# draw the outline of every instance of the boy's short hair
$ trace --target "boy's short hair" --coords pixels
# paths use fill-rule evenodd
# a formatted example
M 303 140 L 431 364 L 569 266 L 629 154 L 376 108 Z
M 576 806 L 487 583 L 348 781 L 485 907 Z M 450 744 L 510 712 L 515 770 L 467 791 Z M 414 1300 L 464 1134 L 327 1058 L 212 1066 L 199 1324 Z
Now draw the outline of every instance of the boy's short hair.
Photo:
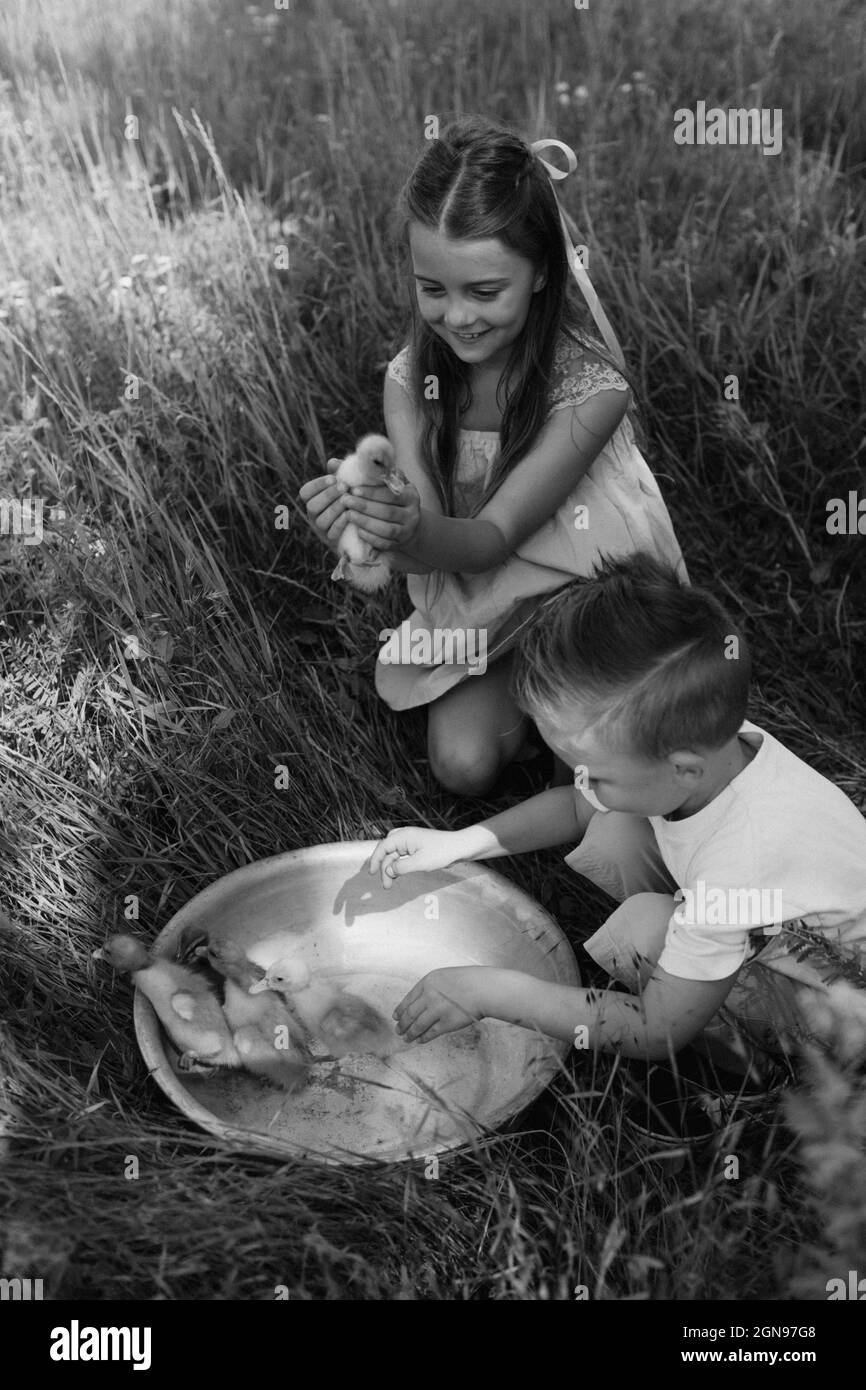
M 677 749 L 716 749 L 735 737 L 746 715 L 752 661 L 745 639 L 718 600 L 706 590 L 681 583 L 673 569 L 649 554 L 636 553 L 623 560 L 603 561 L 591 578 L 577 580 L 548 599 L 520 640 L 511 684 L 518 705 L 531 716 L 561 715 L 563 705 L 577 704 L 605 739 L 649 759 L 660 760 Z

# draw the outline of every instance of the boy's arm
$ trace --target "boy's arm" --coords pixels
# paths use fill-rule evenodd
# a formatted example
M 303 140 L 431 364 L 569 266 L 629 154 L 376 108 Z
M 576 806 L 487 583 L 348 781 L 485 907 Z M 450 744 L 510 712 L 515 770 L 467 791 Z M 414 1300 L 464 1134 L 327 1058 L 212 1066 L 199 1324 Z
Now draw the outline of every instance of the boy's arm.
M 442 831 L 416 826 L 396 827 L 376 845 L 369 862 L 369 872 L 380 873 L 386 889 L 394 879 L 416 871 L 431 871 L 448 867 L 458 861 L 494 858 L 567 843 L 575 844 L 579 842 L 594 811 L 587 801 L 572 787 L 558 787 L 543 792 L 488 820 L 458 831 Z
M 737 972 L 723 980 L 701 981 L 673 977 L 657 967 L 640 997 L 609 990 L 590 990 L 544 981 L 525 973 L 488 967 L 454 967 L 436 970 L 424 977 L 396 1008 L 398 1031 L 409 1041 L 427 1041 L 482 1017 L 497 1018 L 540 1031 L 591 1050 L 616 1050 L 629 1058 L 664 1059 L 690 1041 L 718 1010 L 733 985 Z
M 577 1028 L 586 1027 L 589 1048 L 606 1050 L 615 1049 L 630 1057 L 662 1058 L 678 1050 L 693 1038 L 717 1011 L 734 984 L 736 973 L 720 981 L 689 980 L 673 976 L 657 967 L 640 996 L 609 990 L 589 990 L 554 984 L 514 971 L 489 971 L 490 978 L 480 982 L 481 1005 L 486 1015 L 533 1027 L 560 1039 L 575 1039 Z
M 457 851 L 454 858 L 462 860 L 476 860 L 522 853 L 567 843 L 575 844 L 579 842 L 594 811 L 584 797 L 572 786 L 563 786 L 547 790 L 487 820 L 454 832 Z

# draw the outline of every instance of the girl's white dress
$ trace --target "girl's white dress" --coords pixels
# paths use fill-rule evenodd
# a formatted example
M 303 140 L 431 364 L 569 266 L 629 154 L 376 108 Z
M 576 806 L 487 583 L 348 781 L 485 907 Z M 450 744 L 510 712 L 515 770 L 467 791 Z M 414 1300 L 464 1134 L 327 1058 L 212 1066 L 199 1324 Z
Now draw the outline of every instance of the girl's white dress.
M 685 566 L 659 486 L 636 444 L 630 420 L 625 416 L 583 477 L 555 513 L 502 564 L 489 571 L 473 574 L 407 575 L 408 592 L 415 608 L 391 641 L 383 644 L 376 667 L 376 690 L 391 708 L 401 710 L 429 703 L 471 675 L 472 666 L 453 661 L 455 650 L 445 638 L 441 664 L 418 664 L 418 652 L 437 652 L 432 635 L 469 629 L 485 632 L 488 664 L 509 650 L 544 596 L 578 576 L 590 575 L 598 560 L 646 550 L 674 566 L 683 580 L 688 581 Z M 603 390 L 628 391 L 628 383 L 616 369 L 587 355 L 563 332 L 556 346 L 548 414 L 579 405 Z M 455 517 L 469 516 L 485 486 L 499 446 L 499 431 L 460 429 L 455 480 Z M 410 390 L 410 350 L 406 346 L 388 365 L 388 375 Z M 431 634 L 428 643 L 421 638 L 411 638 L 422 629 Z

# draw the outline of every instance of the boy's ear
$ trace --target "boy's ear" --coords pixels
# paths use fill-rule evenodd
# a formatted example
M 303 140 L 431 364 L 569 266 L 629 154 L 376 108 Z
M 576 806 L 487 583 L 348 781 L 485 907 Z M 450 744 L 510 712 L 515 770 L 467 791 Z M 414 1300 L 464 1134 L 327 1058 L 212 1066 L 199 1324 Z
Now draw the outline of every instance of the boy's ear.
M 692 787 L 700 782 L 704 772 L 705 760 L 703 756 L 690 750 L 678 750 L 668 754 L 666 760 L 671 767 L 677 780 Z
M 546 283 L 547 277 L 547 267 L 546 263 L 536 274 L 533 281 L 533 293 L 536 293 L 542 289 Z

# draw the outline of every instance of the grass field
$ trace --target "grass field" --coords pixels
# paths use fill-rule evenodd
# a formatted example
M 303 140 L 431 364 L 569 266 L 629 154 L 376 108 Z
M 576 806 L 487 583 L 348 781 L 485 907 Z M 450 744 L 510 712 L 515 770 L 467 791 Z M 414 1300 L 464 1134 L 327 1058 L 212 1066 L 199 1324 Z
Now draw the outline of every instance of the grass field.
M 637 0 L 575 8 L 552 0 L 292 0 L 287 11 L 223 0 L 5 0 L 0 26 L 0 495 L 45 499 L 44 542 L 0 535 L 2 702 L 0 713 L 2 898 L 0 1190 L 4 1275 L 43 1277 L 52 1298 L 265 1300 L 282 1284 L 294 1299 L 570 1300 L 579 1284 L 595 1299 L 824 1299 L 826 1279 L 866 1266 L 866 1093 L 844 1056 L 815 1057 L 796 1095 L 673 1176 L 645 1157 L 622 1132 L 608 1068 L 578 1060 L 515 1131 L 443 1163 L 434 1182 L 415 1164 L 354 1173 L 236 1156 L 181 1122 L 148 1079 L 132 1036 L 130 990 L 89 960 L 134 894 L 146 937 L 214 877 L 255 859 L 318 841 L 374 837 L 394 823 L 466 824 L 493 809 L 437 790 L 424 763 L 423 719 L 392 716 L 371 688 L 378 631 L 408 610 L 400 589 L 371 604 L 329 583 L 329 559 L 307 529 L 297 487 L 381 419 L 381 377 L 407 322 L 390 217 L 395 194 L 422 147 L 425 115 L 475 111 L 506 119 L 530 139 L 554 135 L 576 147 L 580 172 L 557 188 L 589 248 L 591 273 L 639 383 L 647 455 L 663 486 L 693 579 L 711 584 L 746 628 L 757 660 L 753 716 L 866 807 L 866 540 L 827 532 L 827 502 L 864 486 L 866 342 L 865 23 L 860 0 Z M 783 109 L 783 150 L 675 145 L 672 112 L 697 103 Z M 579 941 L 596 927 L 607 907 L 549 853 L 503 864 Z M 274 764 L 290 768 L 290 789 L 274 790 Z M 273 508 L 285 504 L 293 524 L 275 530 Z M 739 401 L 722 397 L 727 375 L 738 377 Z

